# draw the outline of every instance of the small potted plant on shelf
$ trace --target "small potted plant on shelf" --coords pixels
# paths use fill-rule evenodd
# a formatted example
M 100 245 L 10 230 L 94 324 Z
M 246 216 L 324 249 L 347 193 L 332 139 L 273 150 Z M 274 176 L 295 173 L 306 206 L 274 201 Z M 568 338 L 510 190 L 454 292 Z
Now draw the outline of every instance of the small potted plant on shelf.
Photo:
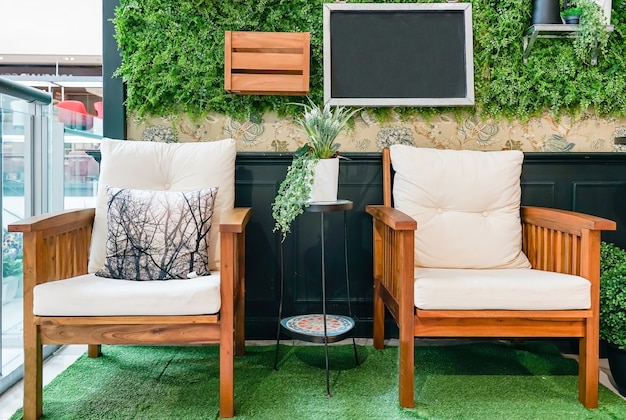
M 573 6 L 572 7 L 568 7 L 561 12 L 561 15 L 563 19 L 566 24 L 579 24 L 579 19 L 582 12 L 581 8 Z
M 336 138 L 359 109 L 354 109 L 343 107 L 336 107 L 332 110 L 330 105 L 319 106 L 308 97 L 309 103 L 295 104 L 304 107 L 304 114 L 296 119 L 296 123 L 303 129 L 307 136 L 308 142 L 299 148 L 294 154 L 293 162 L 288 168 L 286 176 L 279 188 L 278 193 L 272 206 L 272 214 L 275 220 L 274 232 L 281 231 L 283 241 L 290 230 L 291 224 L 296 217 L 304 212 L 304 208 L 312 202 L 322 201 L 336 201 L 339 165 L 339 150 L 340 144 L 335 142 Z
M 626 395 L 626 251 L 612 244 L 603 242 L 601 248 L 600 318 L 600 339 L 606 341 L 608 345 L 607 351 L 610 369 L 617 389 L 622 395 Z

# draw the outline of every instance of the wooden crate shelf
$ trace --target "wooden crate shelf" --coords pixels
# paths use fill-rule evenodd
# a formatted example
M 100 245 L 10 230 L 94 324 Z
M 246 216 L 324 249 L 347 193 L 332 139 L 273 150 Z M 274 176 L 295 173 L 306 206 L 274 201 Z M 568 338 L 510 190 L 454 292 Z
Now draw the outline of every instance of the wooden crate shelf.
M 274 95 L 291 95 L 295 96 L 306 95 L 309 90 L 310 48 L 310 33 L 272 32 L 239 32 L 225 31 L 225 90 L 232 93 L 241 94 Z

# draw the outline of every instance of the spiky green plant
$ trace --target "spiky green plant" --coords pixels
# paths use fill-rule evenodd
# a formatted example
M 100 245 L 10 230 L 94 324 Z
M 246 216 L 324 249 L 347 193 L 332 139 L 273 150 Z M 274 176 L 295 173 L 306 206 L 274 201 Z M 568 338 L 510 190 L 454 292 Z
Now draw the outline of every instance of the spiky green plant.
M 296 104 L 302 106 L 306 109 L 301 117 L 296 118 L 295 122 L 303 128 L 309 140 L 308 146 L 313 157 L 320 159 L 332 158 L 337 156 L 340 144 L 335 142 L 337 136 L 346 126 L 350 120 L 360 109 L 354 109 L 338 106 L 333 111 L 328 103 L 322 107 L 316 104 L 309 98 L 309 104 Z

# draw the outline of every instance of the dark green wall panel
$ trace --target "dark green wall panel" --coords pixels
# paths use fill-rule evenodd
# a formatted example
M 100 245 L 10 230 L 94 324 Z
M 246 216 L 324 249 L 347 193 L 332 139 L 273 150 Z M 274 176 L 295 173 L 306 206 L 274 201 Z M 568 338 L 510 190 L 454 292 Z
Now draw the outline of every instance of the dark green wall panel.
M 115 9 L 119 4 L 119 0 L 104 0 L 102 4 L 103 56 L 102 75 L 103 79 L 103 136 L 116 139 L 126 139 L 126 110 L 124 105 L 125 95 L 125 87 L 122 79 L 114 76 L 117 69 L 121 64 L 121 57 L 117 47 L 117 43 L 114 38 L 115 32 L 115 28 L 111 20 L 114 17 Z
M 321 312 L 321 262 L 320 217 L 315 213 L 305 213 L 297 218 L 291 232 L 282 245 L 280 235 L 272 232 L 274 224 L 271 206 L 280 184 L 292 159 L 292 154 L 272 154 L 240 153 L 237 158 L 236 205 L 253 207 L 253 215 L 247 231 L 246 296 L 246 320 L 248 328 L 247 338 L 275 338 L 280 292 L 280 269 L 281 245 L 284 257 L 283 265 L 285 280 L 283 315 L 304 312 Z M 362 154 L 340 162 L 339 197 L 354 201 L 353 209 L 347 213 L 348 249 L 348 265 L 353 313 L 357 319 L 363 319 L 366 323 L 359 326 L 358 335 L 369 335 L 367 318 L 371 318 L 372 238 L 372 223 L 364 208 L 369 203 L 382 203 L 380 154 Z M 347 313 L 344 255 L 344 229 L 343 212 L 325 214 L 327 293 L 328 311 Z

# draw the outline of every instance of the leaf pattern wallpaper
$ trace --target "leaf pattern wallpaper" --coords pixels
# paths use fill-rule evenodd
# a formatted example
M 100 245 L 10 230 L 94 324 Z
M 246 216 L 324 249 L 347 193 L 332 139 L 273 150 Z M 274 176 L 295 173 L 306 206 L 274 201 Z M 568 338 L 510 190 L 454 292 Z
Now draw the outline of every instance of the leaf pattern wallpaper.
M 427 118 L 415 116 L 405 118 L 394 114 L 389 121 L 379 122 L 364 110 L 354 120 L 354 127 L 341 133 L 338 138 L 341 152 L 379 152 L 383 147 L 400 144 L 441 149 L 468 150 L 495 150 L 512 149 L 530 152 L 624 152 L 623 137 L 626 130 L 626 118 L 602 118 L 590 115 L 580 118 L 563 117 L 558 120 L 548 113 L 525 121 L 517 120 L 492 120 L 473 115 L 460 118 L 452 114 L 443 114 Z M 128 138 L 134 139 L 162 141 L 166 129 L 172 130 L 169 137 L 181 142 L 194 141 L 211 141 L 226 138 L 234 138 L 237 142 L 237 149 L 241 152 L 293 152 L 307 141 L 305 134 L 294 124 L 291 118 L 268 114 L 260 118 L 256 117 L 248 121 L 238 121 L 226 116 L 213 115 L 203 120 L 192 123 L 183 116 L 175 121 L 165 118 L 148 119 L 139 124 L 128 124 Z

